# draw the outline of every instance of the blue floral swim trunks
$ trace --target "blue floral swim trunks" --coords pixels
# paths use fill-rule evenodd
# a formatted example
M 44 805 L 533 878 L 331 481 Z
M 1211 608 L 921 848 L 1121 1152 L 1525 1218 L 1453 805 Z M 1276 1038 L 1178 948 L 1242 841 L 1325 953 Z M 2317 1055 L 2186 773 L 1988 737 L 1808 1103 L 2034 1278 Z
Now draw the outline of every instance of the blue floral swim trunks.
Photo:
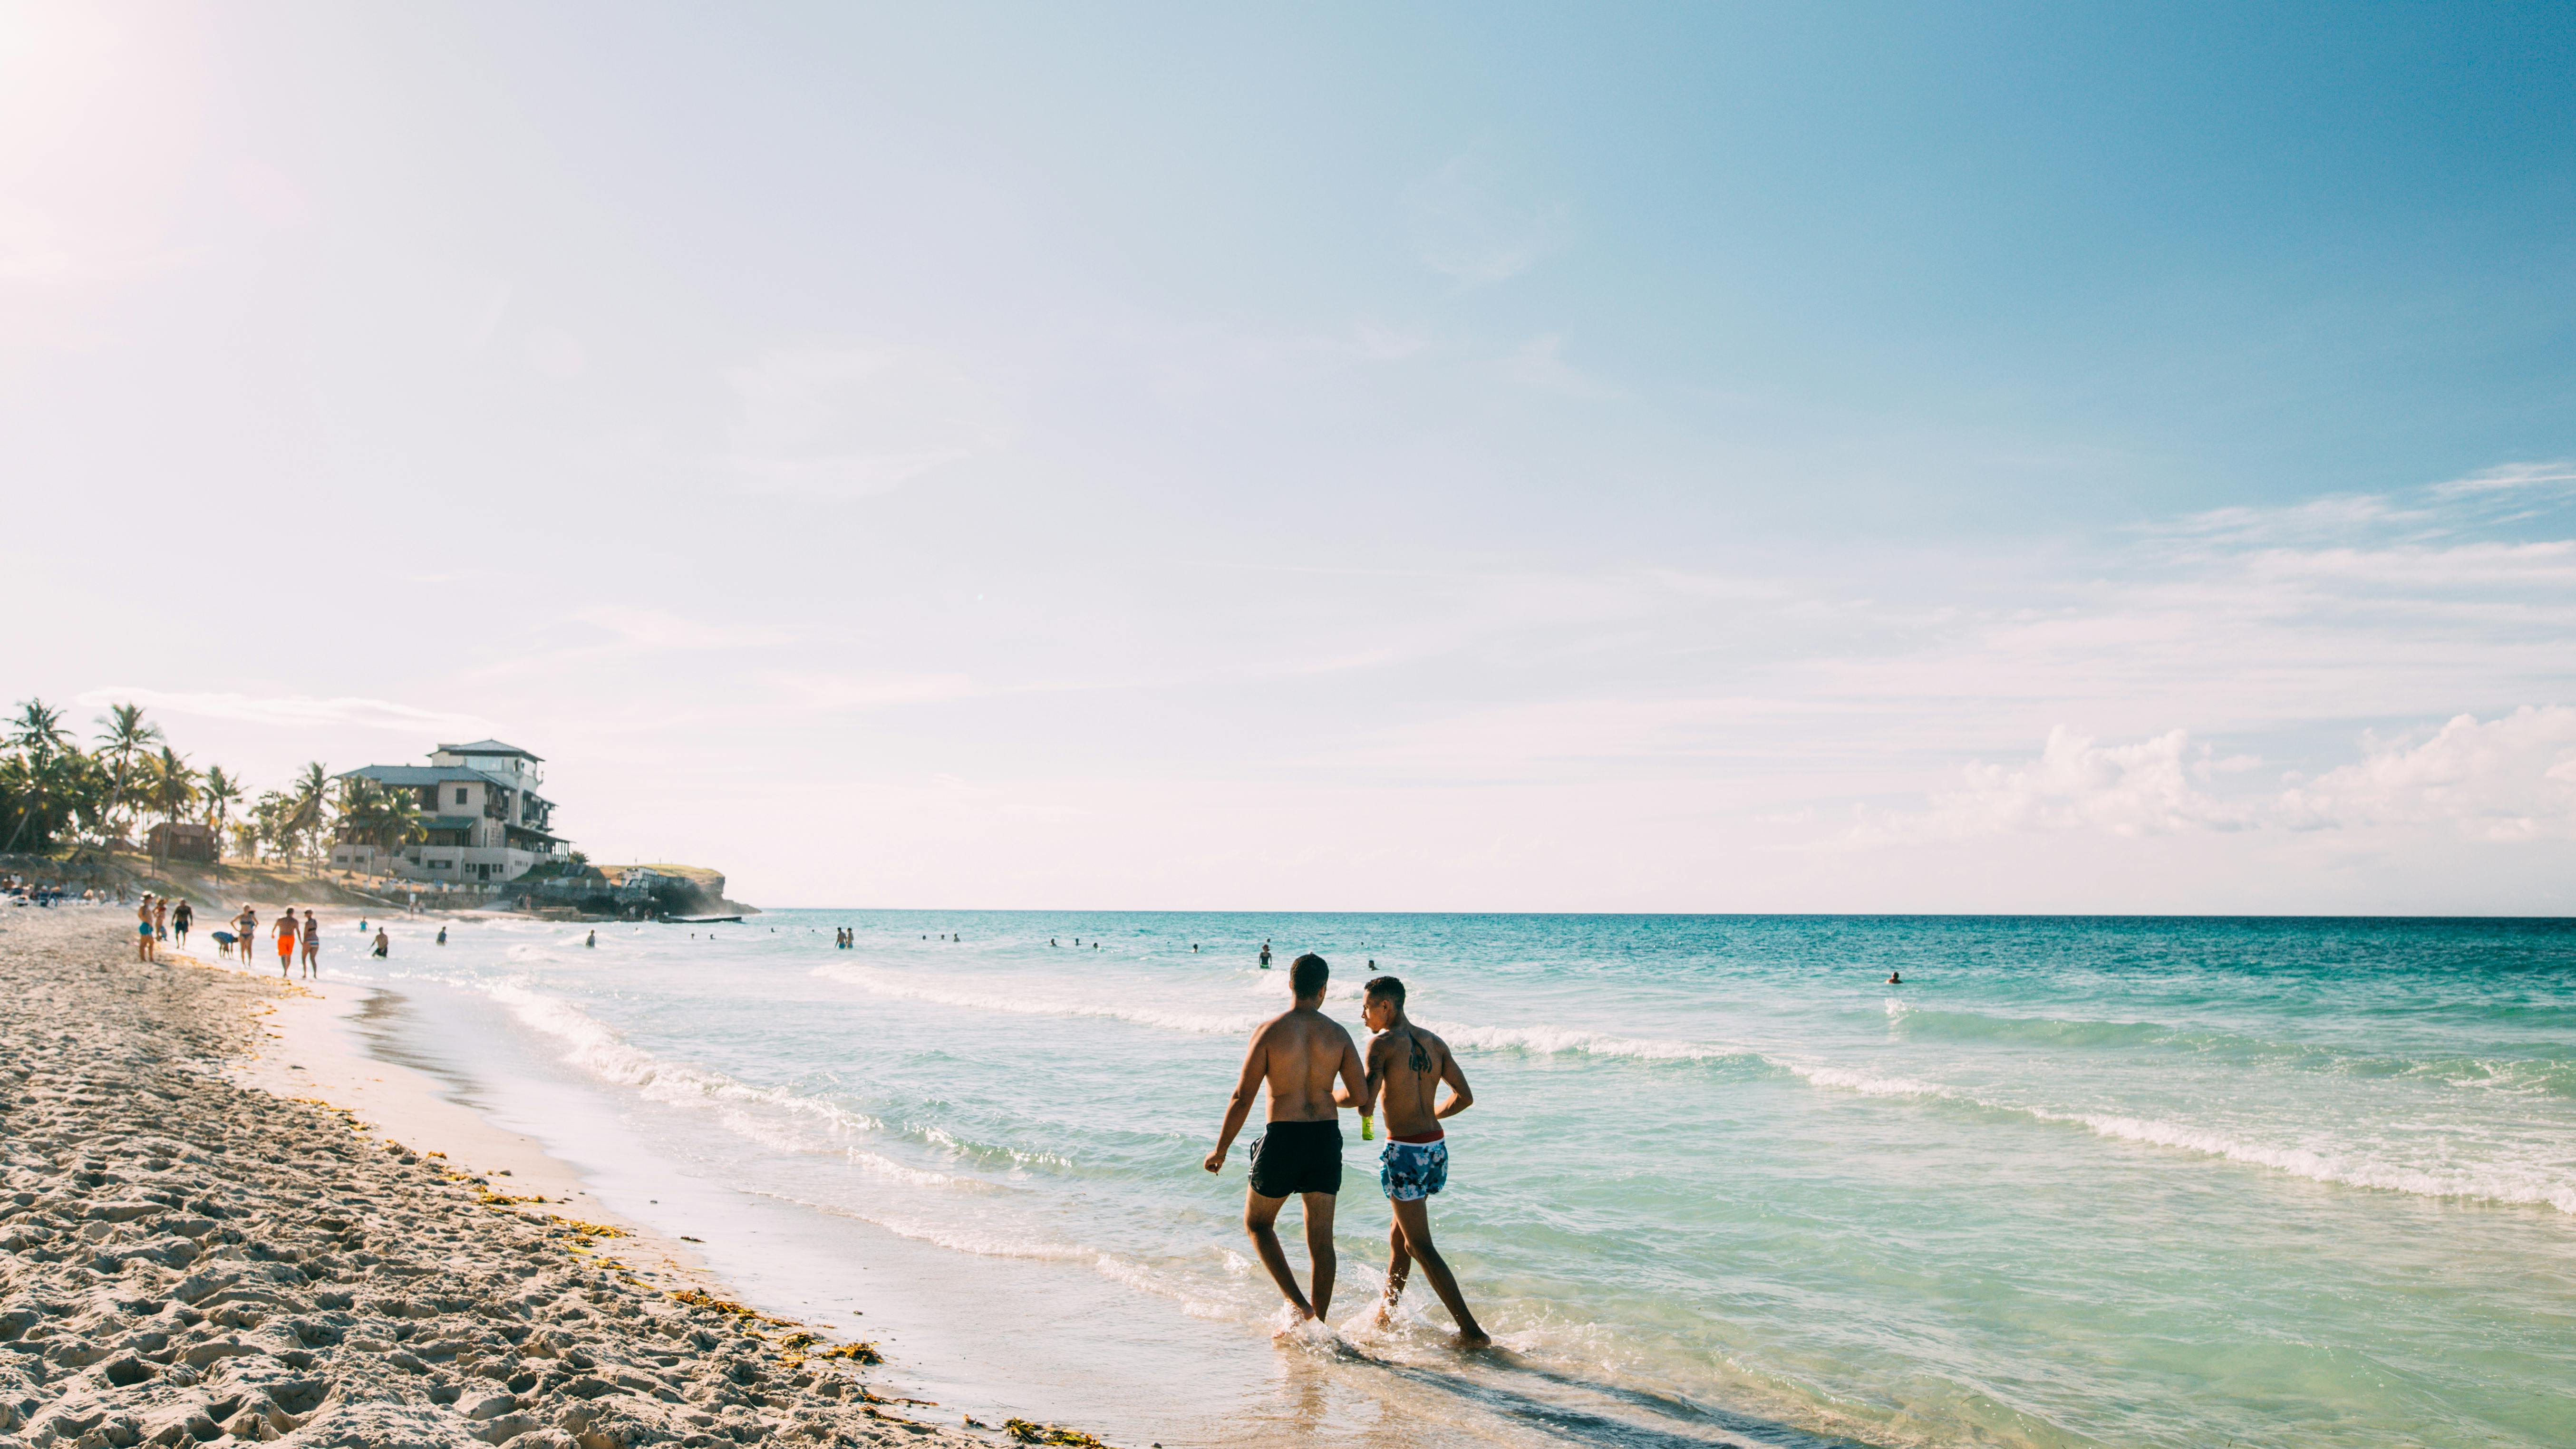
M 1449 1156 L 1445 1140 L 1426 1143 L 1389 1142 L 1382 1153 L 1381 1189 L 1391 1201 L 1419 1201 L 1444 1189 L 1448 1172 Z

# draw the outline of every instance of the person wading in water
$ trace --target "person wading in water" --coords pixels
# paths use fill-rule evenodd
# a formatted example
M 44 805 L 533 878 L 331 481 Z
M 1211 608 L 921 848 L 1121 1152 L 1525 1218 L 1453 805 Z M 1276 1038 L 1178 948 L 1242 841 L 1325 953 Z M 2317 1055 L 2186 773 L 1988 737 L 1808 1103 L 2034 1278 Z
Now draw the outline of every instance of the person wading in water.
M 1322 1318 L 1329 1310 L 1336 1265 L 1331 1225 L 1342 1169 L 1337 1103 L 1349 1103 L 1369 1112 L 1372 1095 L 1360 1057 L 1347 1031 L 1320 1011 L 1329 978 L 1328 963 L 1311 953 L 1299 956 L 1289 969 L 1294 1006 L 1255 1029 L 1215 1147 L 1201 1164 L 1211 1175 L 1219 1172 L 1259 1093 L 1266 1087 L 1269 1097 L 1266 1129 L 1253 1145 L 1243 1224 L 1265 1268 L 1301 1321 Z M 1291 1194 L 1302 1198 L 1313 1278 L 1311 1298 L 1301 1291 L 1274 1230 L 1275 1219 Z
M 1381 1188 L 1391 1203 L 1390 1260 L 1378 1322 L 1385 1327 L 1416 1262 L 1458 1325 L 1461 1347 L 1482 1348 L 1492 1342 L 1472 1315 L 1450 1269 L 1432 1241 L 1427 1200 L 1445 1187 L 1449 1162 L 1442 1121 L 1473 1105 L 1473 1093 L 1444 1040 L 1410 1022 L 1405 1013 L 1405 986 L 1396 977 L 1381 976 L 1366 982 L 1363 1015 L 1373 1035 L 1367 1058 L 1367 1087 L 1383 1103 L 1389 1140 L 1382 1153 Z M 1442 1081 L 1450 1086 L 1450 1097 L 1435 1108 L 1433 1096 Z M 1358 1102 L 1365 1123 L 1369 1108 Z

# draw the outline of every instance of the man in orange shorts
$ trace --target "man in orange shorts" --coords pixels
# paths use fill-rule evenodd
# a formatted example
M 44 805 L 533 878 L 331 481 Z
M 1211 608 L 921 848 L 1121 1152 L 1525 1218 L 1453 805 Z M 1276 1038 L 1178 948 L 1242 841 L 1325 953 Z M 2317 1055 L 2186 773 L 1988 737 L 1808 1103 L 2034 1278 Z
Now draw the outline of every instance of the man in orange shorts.
M 294 962 L 299 933 L 298 923 L 291 907 L 280 915 L 273 928 L 282 978 L 289 976 Z

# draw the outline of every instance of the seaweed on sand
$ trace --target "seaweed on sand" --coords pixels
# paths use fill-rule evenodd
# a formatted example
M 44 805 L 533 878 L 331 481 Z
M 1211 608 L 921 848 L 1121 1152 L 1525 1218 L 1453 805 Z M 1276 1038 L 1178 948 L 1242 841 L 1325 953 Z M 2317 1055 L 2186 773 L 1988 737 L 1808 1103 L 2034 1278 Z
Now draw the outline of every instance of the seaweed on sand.
M 1006 1420 L 1004 1429 L 1014 1439 L 1023 1444 L 1073 1446 L 1077 1449 L 1110 1449 L 1100 1439 L 1088 1433 L 1053 1425 L 1041 1425 L 1025 1419 L 1014 1417 Z

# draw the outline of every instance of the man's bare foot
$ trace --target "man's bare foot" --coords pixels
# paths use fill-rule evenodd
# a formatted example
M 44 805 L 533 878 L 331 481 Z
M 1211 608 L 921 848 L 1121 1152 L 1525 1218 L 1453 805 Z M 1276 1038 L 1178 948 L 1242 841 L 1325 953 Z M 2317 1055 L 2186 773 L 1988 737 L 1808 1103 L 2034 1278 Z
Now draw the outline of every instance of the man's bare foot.
M 1470 1351 L 1492 1347 L 1491 1337 L 1479 1330 L 1472 1332 L 1461 1332 L 1458 1336 L 1457 1345 L 1461 1350 Z
M 1302 1335 L 1308 1324 L 1315 1321 L 1315 1316 L 1310 1309 L 1301 1305 L 1290 1305 L 1288 1312 L 1274 1329 L 1273 1339 Z
M 1390 1306 L 1382 1303 L 1376 1309 L 1371 1320 L 1372 1326 L 1379 1330 L 1390 1330 L 1395 1326 Z

